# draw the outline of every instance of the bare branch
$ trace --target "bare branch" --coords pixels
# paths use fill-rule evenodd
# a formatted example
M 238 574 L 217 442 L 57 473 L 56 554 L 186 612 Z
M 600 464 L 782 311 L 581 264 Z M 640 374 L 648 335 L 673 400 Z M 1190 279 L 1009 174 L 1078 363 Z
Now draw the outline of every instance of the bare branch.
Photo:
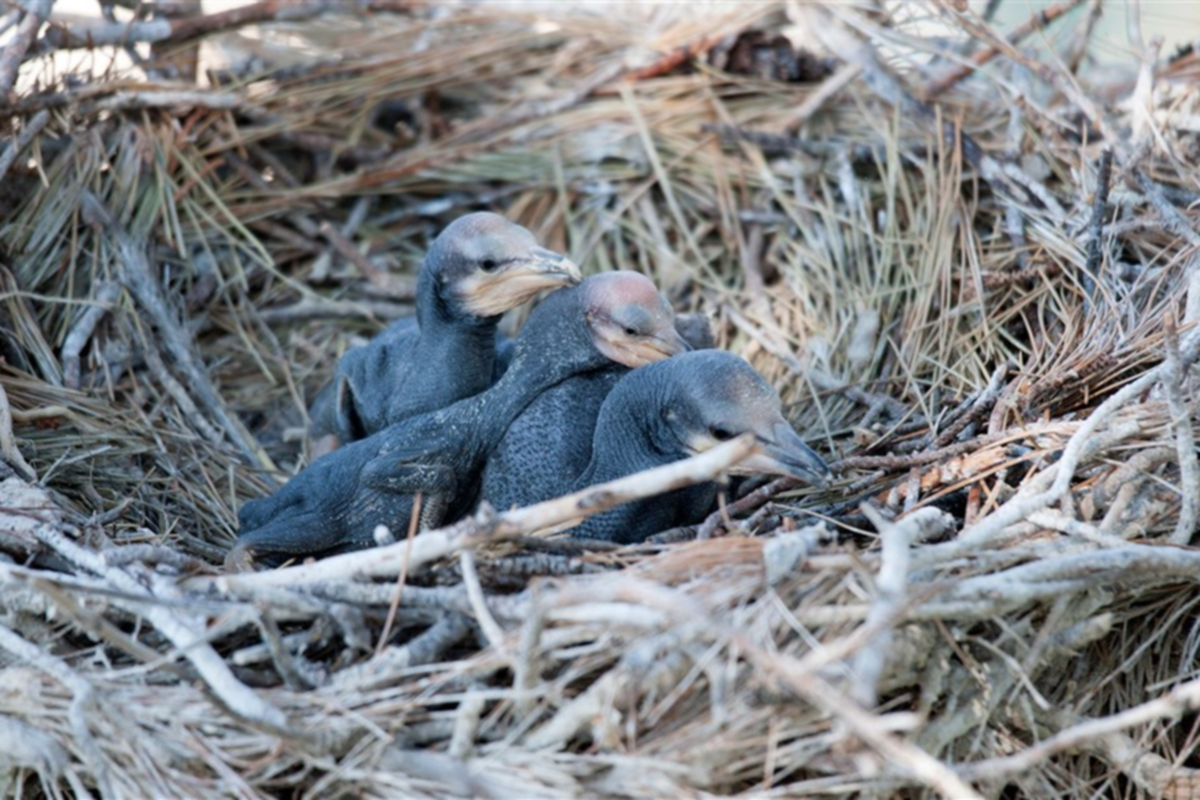
M 35 137 L 46 125 L 49 121 L 49 111 L 42 110 L 26 121 L 13 142 L 0 153 L 0 182 L 3 182 L 16 159 Z
M 881 627 L 873 640 L 858 651 L 852 663 L 856 681 L 852 691 L 853 698 L 866 709 L 876 704 L 878 684 L 883 675 L 892 633 L 890 629 L 883 627 L 883 622 L 893 615 L 895 609 L 904 605 L 908 591 L 908 575 L 910 547 L 921 540 L 953 529 L 955 520 L 946 513 L 934 508 L 920 509 L 897 522 L 888 521 L 879 511 L 869 504 L 864 504 L 861 509 L 879 532 L 882 543 L 878 576 L 876 580 L 876 595 L 865 623 Z
M 108 566 L 102 556 L 79 547 L 49 525 L 40 525 L 33 531 L 39 540 L 71 562 L 103 578 L 118 592 L 150 602 L 119 601 L 146 619 L 176 646 L 182 655 L 188 659 L 229 713 L 251 724 L 294 739 L 304 738 L 290 730 L 284 714 L 238 680 L 220 655 L 205 641 L 204 634 L 168 607 L 159 603 L 154 593 L 122 569 Z
M 925 92 L 926 101 L 932 100 L 993 59 L 1002 52 L 998 47 L 990 46 L 976 52 L 968 64 L 960 65 L 941 77 L 930 83 Z M 1015 45 L 1031 34 L 1042 30 L 1057 19 L 1081 4 L 1084 0 L 1065 0 L 1056 5 L 1036 11 L 1026 22 L 1016 28 L 1005 38 L 1010 45 Z
M 253 574 L 228 575 L 217 578 L 192 578 L 184 583 L 186 588 L 203 591 L 209 588 L 235 592 L 256 587 L 287 586 L 324 582 L 357 575 L 376 576 L 393 575 L 402 569 L 409 569 L 489 541 L 498 541 L 570 522 L 574 523 L 622 504 L 711 480 L 755 452 L 756 446 L 748 435 L 724 443 L 697 456 L 589 488 L 561 498 L 497 514 L 485 505 L 476 516 L 447 527 L 423 533 L 413 540 L 410 553 L 406 542 L 332 557 L 313 563 Z
M 1195 679 L 1179 686 L 1160 697 L 1106 717 L 1087 720 L 1065 729 L 1045 740 L 1010 756 L 989 759 L 958 768 L 959 775 L 974 780 L 990 780 L 1002 778 L 1030 770 L 1053 755 L 1098 740 L 1107 735 L 1120 732 L 1142 724 L 1160 719 L 1177 718 L 1183 713 L 1200 708 L 1200 679 Z
M 254 3 L 210 14 L 178 19 L 159 18 L 151 20 L 85 25 L 58 25 L 43 38 L 42 50 L 88 48 L 143 43 L 177 42 L 249 25 L 280 21 L 292 22 L 310 19 L 326 13 L 398 12 L 410 10 L 415 4 L 414 0 L 262 0 Z
M 1169 540 L 1175 545 L 1188 545 L 1192 542 L 1200 516 L 1200 463 L 1197 459 L 1196 446 L 1192 423 L 1193 407 L 1185 401 L 1188 371 L 1181 356 L 1174 321 L 1169 319 L 1166 323 L 1166 353 L 1163 368 L 1162 383 L 1171 415 L 1179 464 L 1181 505 L 1177 525 Z
M 0 456 L 28 481 L 33 482 L 37 480 L 37 474 L 24 458 L 17 446 L 13 430 L 13 416 L 7 396 L 2 384 L 0 384 Z
M 463 550 L 460 554 L 463 582 L 471 608 L 482 631 L 488 643 L 499 651 L 504 652 L 504 645 L 505 633 L 496 621 L 487 606 L 483 591 L 476 572 L 473 553 L 469 550 Z
M 62 346 L 62 355 L 64 382 L 68 388 L 79 389 L 81 374 L 81 355 L 84 348 L 93 335 L 97 326 L 119 297 L 120 287 L 116 282 L 108 282 L 94 289 L 94 297 L 93 304 L 86 308 L 75 321 Z M 39 116 L 44 114 L 48 116 L 48 112 L 42 111 Z
M 43 23 L 49 18 L 53 5 L 53 0 L 34 0 L 24 14 L 11 41 L 0 52 L 0 98 L 9 98 L 16 81 L 20 66 Z
M 438 622 L 403 646 L 389 646 L 366 662 L 341 671 L 334 676 L 331 683 L 334 688 L 361 692 L 394 681 L 397 674 L 416 666 L 432 662 L 470 633 L 471 628 L 465 615 L 448 611 Z
M 1132 172 L 1133 176 L 1154 207 L 1159 213 L 1168 229 L 1185 240 L 1193 247 L 1200 247 L 1200 235 L 1197 231 L 1195 225 L 1176 208 L 1164 195 L 1160 187 L 1139 168 L 1133 167 Z

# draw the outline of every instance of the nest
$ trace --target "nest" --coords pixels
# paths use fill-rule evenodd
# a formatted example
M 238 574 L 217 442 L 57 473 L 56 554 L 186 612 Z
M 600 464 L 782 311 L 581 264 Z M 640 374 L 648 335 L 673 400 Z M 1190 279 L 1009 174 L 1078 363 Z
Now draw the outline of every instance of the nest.
M 351 797 L 743 796 L 1196 797 L 1200 554 L 1191 549 L 1200 505 L 1193 413 L 1199 313 L 1196 55 L 1141 48 L 1137 74 L 1113 76 L 1087 58 L 1097 6 L 1063 1 L 1005 37 L 984 17 L 940 3 L 905 16 L 796 2 L 714 5 L 701 19 L 682 5 L 581 9 L 397 2 L 254 3 L 224 13 L 172 17 L 41 24 L 49 3 L 26 3 L 0 56 L 0 88 L 8 93 L 0 160 L 3 362 L 0 366 L 0 785 L 33 796 Z M 255 574 L 221 575 L 241 502 L 266 493 L 308 462 L 305 407 L 345 349 L 412 311 L 413 270 L 433 235 L 462 212 L 496 208 L 593 271 L 631 267 L 652 276 L 680 309 L 709 313 L 721 346 L 744 355 L 778 387 L 796 424 L 834 464 L 840 480 L 823 492 L 779 481 L 749 487 L 694 530 L 668 532 L 641 546 L 600 550 L 543 531 L 577 510 L 579 499 L 476 517 L 369 552 Z M 700 458 L 590 495 L 605 502 L 718 472 L 739 455 L 737 441 Z M 199 45 L 222 59 L 196 79 Z

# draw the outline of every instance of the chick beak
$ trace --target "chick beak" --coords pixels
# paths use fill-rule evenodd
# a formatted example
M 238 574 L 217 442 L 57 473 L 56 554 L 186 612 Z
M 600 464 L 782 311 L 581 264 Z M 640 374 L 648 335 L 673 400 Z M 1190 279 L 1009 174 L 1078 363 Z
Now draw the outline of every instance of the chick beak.
M 597 341 L 597 346 L 603 354 L 615 362 L 631 368 L 636 368 L 674 356 L 691 349 L 687 342 L 672 328 L 660 335 L 648 335 L 635 340 L 611 336 L 605 341 Z
M 691 349 L 683 337 L 672 327 L 659 335 L 643 337 L 640 342 L 625 345 L 626 354 L 618 359 L 613 359 L 629 367 L 640 367 L 678 355 Z
M 574 285 L 580 283 L 583 278 L 579 266 L 562 254 L 540 247 L 534 247 L 528 263 L 529 271 L 545 279 L 549 285 Z
M 678 331 L 672 326 L 659 335 L 652 337 L 648 346 L 660 353 L 662 358 L 668 358 L 682 353 L 692 351 L 691 347 Z
M 778 422 L 772 428 L 770 436 L 758 436 L 761 450 L 740 463 L 740 471 L 775 474 L 796 478 L 819 488 L 827 487 L 833 474 L 822 458 L 805 443 L 795 431 L 785 422 Z
M 483 317 L 500 315 L 524 303 L 542 291 L 578 284 L 582 279 L 579 267 L 564 255 L 536 246 L 528 256 L 509 263 L 506 268 L 493 273 L 475 274 L 463 280 L 456 290 L 468 312 Z

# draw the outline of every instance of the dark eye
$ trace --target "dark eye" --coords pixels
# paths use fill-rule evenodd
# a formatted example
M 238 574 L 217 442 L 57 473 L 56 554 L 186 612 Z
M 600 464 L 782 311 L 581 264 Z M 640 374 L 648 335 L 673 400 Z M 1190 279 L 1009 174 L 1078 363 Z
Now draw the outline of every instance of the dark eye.
M 710 433 L 715 440 L 722 442 L 734 438 L 735 434 L 729 430 L 725 428 L 717 426 L 710 429 Z
M 485 272 L 493 272 L 499 267 L 499 263 L 493 259 L 484 259 L 480 265 L 481 269 Z
M 638 336 L 638 331 L 631 327 L 625 327 L 624 330 L 625 335 L 632 337 Z

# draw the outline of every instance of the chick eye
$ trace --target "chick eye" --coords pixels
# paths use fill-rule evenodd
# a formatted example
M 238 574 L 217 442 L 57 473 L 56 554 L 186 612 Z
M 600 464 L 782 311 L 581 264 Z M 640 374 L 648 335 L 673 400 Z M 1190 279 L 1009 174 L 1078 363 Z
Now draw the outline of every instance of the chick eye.
M 485 272 L 493 272 L 498 268 L 499 264 L 495 259 L 484 259 L 480 265 L 481 269 Z
M 710 431 L 711 436 L 718 441 L 723 442 L 728 440 L 734 438 L 735 434 L 727 429 L 722 427 L 712 427 Z

